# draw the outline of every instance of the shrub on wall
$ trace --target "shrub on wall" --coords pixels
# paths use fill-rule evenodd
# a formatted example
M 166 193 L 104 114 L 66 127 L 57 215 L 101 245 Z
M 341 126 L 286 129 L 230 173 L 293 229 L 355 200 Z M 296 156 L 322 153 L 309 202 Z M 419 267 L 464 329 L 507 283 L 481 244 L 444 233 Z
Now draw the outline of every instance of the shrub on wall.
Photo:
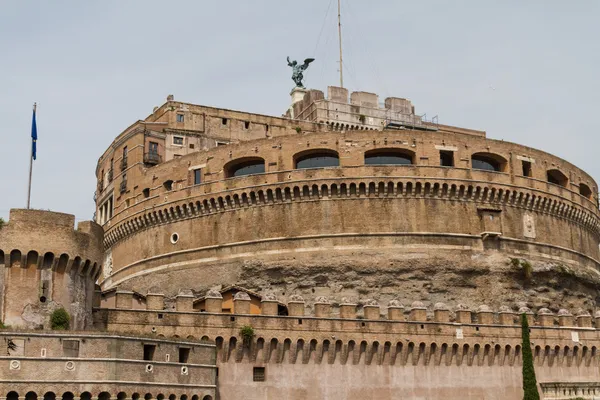
M 527 318 L 525 313 L 521 314 L 522 338 L 522 347 L 523 361 L 522 370 L 523 380 L 524 400 L 540 400 L 537 385 L 533 361 L 529 332 L 529 327 Z
M 54 330 L 68 330 L 69 328 L 70 317 L 67 311 L 63 308 L 59 308 L 52 312 L 50 319 L 51 321 L 51 328 Z
M 240 333 L 243 339 L 243 343 L 246 345 L 249 345 L 251 341 L 254 336 L 254 329 L 250 326 L 246 325 L 241 328 Z

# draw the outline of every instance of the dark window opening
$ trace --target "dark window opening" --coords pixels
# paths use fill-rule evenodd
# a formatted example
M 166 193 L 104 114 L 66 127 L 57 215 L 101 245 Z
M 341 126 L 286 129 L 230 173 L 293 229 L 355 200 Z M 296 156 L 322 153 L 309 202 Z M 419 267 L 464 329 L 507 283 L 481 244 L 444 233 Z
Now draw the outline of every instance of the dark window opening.
M 190 348 L 179 348 L 179 363 L 187 363 L 188 361 L 190 352 Z
M 568 183 L 568 177 L 560 171 L 555 169 L 553 170 L 548 170 L 547 173 L 547 182 L 565 187 L 566 187 Z
M 527 177 L 531 177 L 532 175 L 532 166 L 531 162 L 522 160 L 522 172 L 523 176 Z
M 168 180 L 164 182 L 163 185 L 166 191 L 171 191 L 173 186 L 173 182 L 172 180 Z
M 66 339 L 68 340 L 63 340 L 62 344 L 63 346 L 63 355 L 66 357 L 75 357 L 73 358 L 79 357 L 79 340 L 70 340 Z
M 158 313 L 157 316 L 158 319 L 163 319 L 163 315 L 164 316 L 162 313 Z
M 414 156 L 411 152 L 402 150 L 386 149 L 381 150 L 372 150 L 365 153 L 364 160 L 365 165 L 409 165 L 413 164 Z
M 177 122 L 184 122 L 184 115 L 182 114 L 177 114 Z
M 260 158 L 251 158 L 253 159 L 242 160 L 239 162 L 235 162 L 229 166 L 225 168 L 227 178 L 234 177 L 256 174 L 260 174 L 265 172 L 265 163 L 264 159 Z
M 201 169 L 195 169 L 194 172 L 194 184 L 197 185 L 201 183 Z
M 580 183 L 579 188 L 579 194 L 589 199 L 591 199 L 592 195 L 592 192 L 590 188 L 586 184 Z
M 478 153 L 472 155 L 471 160 L 471 164 L 473 169 L 502 172 L 504 170 L 505 160 L 499 156 L 488 153 Z
M 190 149 L 194 149 L 195 147 L 195 145 L 191 143 L 190 142 L 189 147 Z
M 154 355 L 156 347 L 156 345 L 148 344 L 144 344 L 143 349 L 143 354 L 144 360 L 149 361 L 153 360 Z
M 149 149 L 148 147 L 149 153 L 154 154 L 158 154 L 158 143 L 156 142 L 149 142 Z
M 222 118 L 222 125 L 227 125 L 228 121 L 227 118 Z
M 230 319 L 231 322 L 234 322 L 235 321 L 235 317 L 233 316 L 231 316 Z
M 302 319 L 298 319 L 298 324 L 301 325 L 302 325 L 303 321 Z
M 263 382 L 266 380 L 265 373 L 265 367 L 254 367 L 253 370 L 253 381 L 258 382 Z
M 244 121 L 244 129 L 247 129 L 245 130 L 249 129 L 250 125 L 250 122 L 248 121 Z
M 298 169 L 318 168 L 333 167 L 339 167 L 339 157 L 337 153 L 333 151 L 316 151 L 295 157 L 295 168 Z
M 144 198 L 148 198 L 150 195 L 150 189 L 148 188 L 146 188 L 142 190 L 142 193 Z
M 447 151 L 441 150 L 440 153 L 440 166 L 449 167 L 453 167 L 454 165 L 454 152 L 452 151 Z
M 173 138 L 173 144 L 176 145 L 182 145 L 184 144 L 184 140 L 183 137 L 175 136 Z

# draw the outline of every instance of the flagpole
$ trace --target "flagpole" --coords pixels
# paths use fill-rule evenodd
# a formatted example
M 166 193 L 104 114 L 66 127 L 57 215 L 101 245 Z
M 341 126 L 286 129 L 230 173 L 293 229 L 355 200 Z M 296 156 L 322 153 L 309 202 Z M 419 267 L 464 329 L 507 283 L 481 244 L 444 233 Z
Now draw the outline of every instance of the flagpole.
M 29 178 L 28 185 L 27 204 L 27 209 L 30 209 L 31 186 L 32 180 L 33 155 L 33 142 L 30 146 L 30 155 L 29 159 L 30 163 L 29 168 Z M 35 115 L 37 104 L 37 103 L 34 103 L 33 107 L 33 111 Z

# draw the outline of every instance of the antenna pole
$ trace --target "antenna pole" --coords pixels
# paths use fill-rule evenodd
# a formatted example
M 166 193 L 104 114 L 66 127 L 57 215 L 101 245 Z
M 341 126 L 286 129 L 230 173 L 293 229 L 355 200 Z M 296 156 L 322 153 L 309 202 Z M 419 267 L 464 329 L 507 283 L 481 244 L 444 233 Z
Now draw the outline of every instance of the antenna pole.
M 341 0 L 338 0 L 338 25 L 339 47 L 339 61 L 340 83 L 340 87 L 344 88 L 343 81 L 343 69 L 342 48 L 342 41 L 341 20 Z
M 32 177 L 33 157 L 33 142 L 30 146 L 30 155 L 29 162 L 30 160 L 29 171 L 28 189 L 27 198 L 27 209 L 30 209 L 31 188 Z M 34 116 L 37 108 L 37 103 L 34 103 L 33 108 Z

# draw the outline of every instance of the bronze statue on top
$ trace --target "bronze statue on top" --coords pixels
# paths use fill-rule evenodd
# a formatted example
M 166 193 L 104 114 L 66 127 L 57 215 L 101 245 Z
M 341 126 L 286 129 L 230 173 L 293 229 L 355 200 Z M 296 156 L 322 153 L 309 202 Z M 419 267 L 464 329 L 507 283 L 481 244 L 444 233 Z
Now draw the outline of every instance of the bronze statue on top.
M 296 83 L 296 87 L 305 88 L 302 82 L 303 78 L 303 72 L 308 68 L 309 64 L 315 60 L 314 58 L 309 58 L 305 59 L 303 64 L 299 65 L 296 60 L 290 61 L 289 55 L 287 58 L 288 66 L 293 68 L 292 80 Z

